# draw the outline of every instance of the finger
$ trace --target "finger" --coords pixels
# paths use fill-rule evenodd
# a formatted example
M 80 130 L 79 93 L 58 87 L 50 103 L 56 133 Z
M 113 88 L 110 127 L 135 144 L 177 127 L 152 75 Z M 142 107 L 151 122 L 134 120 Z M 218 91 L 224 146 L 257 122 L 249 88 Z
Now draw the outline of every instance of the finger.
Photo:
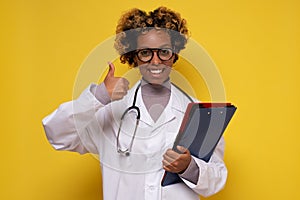
M 169 149 L 170 150 L 167 150 L 165 154 L 174 160 L 178 159 L 180 156 L 181 155 L 173 150 Z
M 165 171 L 172 172 L 174 171 L 173 167 L 169 165 L 170 166 L 163 166 L 163 168 Z
M 114 92 L 122 92 L 127 93 L 127 92 L 129 89 L 129 83 L 126 79 L 122 78 L 114 77 L 115 80 L 119 79 L 118 80 L 114 88 Z
M 123 86 L 125 88 L 129 88 L 129 81 L 125 78 L 120 78 L 119 82 L 120 86 Z
M 172 165 L 174 164 L 170 164 L 167 162 L 163 162 L 163 169 L 170 172 L 175 173 L 177 173 L 179 171 L 176 166 Z
M 177 148 L 179 151 L 180 152 L 183 154 L 188 153 L 188 149 L 182 146 L 179 146 L 178 144 Z
M 115 67 L 113 63 L 109 62 L 108 61 L 109 66 L 109 70 L 107 76 L 109 76 L 114 77 L 115 69 Z
M 124 82 L 124 83 L 127 87 L 128 89 L 129 87 L 130 82 L 125 78 L 123 78 Z
M 164 154 L 163 157 L 163 161 L 165 161 L 169 163 L 169 164 L 175 161 L 177 159 L 175 159 L 171 157 L 167 155 L 169 154 Z
M 119 91 L 114 91 L 113 94 L 114 96 L 118 96 L 122 97 L 126 95 L 127 93 L 127 91 L 125 90 L 117 90 Z
M 170 166 L 172 164 L 166 160 L 164 160 L 163 161 L 162 160 L 163 166 Z

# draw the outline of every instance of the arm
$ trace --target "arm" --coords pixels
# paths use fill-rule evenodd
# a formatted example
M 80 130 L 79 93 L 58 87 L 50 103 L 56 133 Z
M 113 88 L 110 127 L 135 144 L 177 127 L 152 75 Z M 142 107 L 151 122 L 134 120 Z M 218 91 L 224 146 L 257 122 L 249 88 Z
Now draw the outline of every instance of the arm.
M 100 131 L 94 128 L 99 128 L 97 124 L 95 114 L 98 110 L 103 108 L 107 104 L 114 100 L 121 99 L 127 92 L 129 83 L 126 79 L 118 77 L 114 77 L 114 66 L 110 62 L 109 71 L 103 83 L 98 86 L 92 84 L 82 93 L 78 99 L 63 104 L 50 115 L 44 118 L 42 122 L 48 139 L 54 148 L 58 150 L 65 150 L 78 152 L 82 154 L 88 152 L 97 153 L 97 149 L 89 133 L 93 131 Z M 82 142 L 82 141 L 84 141 L 84 146 Z
M 211 158 L 207 163 L 202 160 L 193 157 L 198 167 L 199 171 L 198 179 L 197 184 L 193 184 L 193 183 L 183 178 L 183 181 L 192 189 L 197 193 L 205 197 L 210 196 L 220 191 L 225 185 L 227 178 L 227 169 L 223 160 L 224 154 L 224 138 L 222 137 L 213 154 Z
M 209 162 L 207 163 L 197 158 L 190 155 L 188 150 L 184 149 L 180 150 L 184 153 L 176 155 L 178 157 L 174 157 L 173 161 L 171 160 L 166 161 L 166 160 L 164 155 L 164 169 L 171 172 L 175 173 L 179 173 L 179 175 L 185 183 L 188 186 L 197 193 L 201 195 L 206 197 L 214 194 L 221 190 L 224 186 L 226 182 L 227 176 L 227 169 L 225 165 L 223 160 L 224 150 L 224 138 L 222 137 L 213 154 Z
M 96 99 L 92 91 L 96 88 L 96 85 L 90 85 L 80 96 L 79 98 L 73 101 L 67 102 L 60 105 L 53 113 L 46 117 L 42 121 L 46 135 L 49 141 L 53 147 L 57 150 L 63 150 L 74 151 L 82 154 L 89 152 L 86 148 L 82 143 L 77 130 L 84 130 L 84 128 L 94 117 L 96 111 L 104 106 L 101 102 Z M 91 144 L 90 148 L 93 153 L 96 153 L 96 148 Z

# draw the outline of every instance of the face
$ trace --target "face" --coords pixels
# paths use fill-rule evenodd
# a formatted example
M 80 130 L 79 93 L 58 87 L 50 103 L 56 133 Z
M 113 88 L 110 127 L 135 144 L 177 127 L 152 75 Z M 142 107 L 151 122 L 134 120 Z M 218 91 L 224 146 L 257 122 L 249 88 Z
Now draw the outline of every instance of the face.
M 152 59 L 148 62 L 146 63 L 141 61 L 136 57 L 135 56 L 135 61 L 137 64 L 139 68 L 141 74 L 146 81 L 152 84 L 158 84 L 160 85 L 166 81 L 169 77 L 169 75 L 171 71 L 175 55 L 169 60 L 167 61 L 162 61 L 158 56 L 158 51 L 156 50 L 153 55 Z M 171 40 L 169 34 L 164 31 L 160 30 L 153 29 L 148 32 L 144 34 L 139 35 L 137 39 L 137 49 L 155 48 L 157 49 L 168 48 L 172 49 Z

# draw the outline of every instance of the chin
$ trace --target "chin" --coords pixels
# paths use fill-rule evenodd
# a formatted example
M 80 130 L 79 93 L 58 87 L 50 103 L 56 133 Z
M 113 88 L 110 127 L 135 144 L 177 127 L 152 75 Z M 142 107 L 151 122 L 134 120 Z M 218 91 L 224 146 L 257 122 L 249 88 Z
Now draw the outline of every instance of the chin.
M 149 80 L 148 82 L 153 85 L 162 85 L 164 82 L 165 81 L 159 80 Z

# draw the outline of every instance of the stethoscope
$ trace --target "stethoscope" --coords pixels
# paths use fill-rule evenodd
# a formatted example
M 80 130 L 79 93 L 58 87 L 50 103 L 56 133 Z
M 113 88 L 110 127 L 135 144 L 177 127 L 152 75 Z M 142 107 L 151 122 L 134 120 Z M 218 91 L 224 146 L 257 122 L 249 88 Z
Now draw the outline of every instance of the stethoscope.
M 132 148 L 136 133 L 138 125 L 139 125 L 140 117 L 141 116 L 139 107 L 136 106 L 136 100 L 138 91 L 141 86 L 141 84 L 140 82 L 135 91 L 134 98 L 131 106 L 126 109 L 122 115 L 117 135 L 117 152 L 123 155 L 128 156 L 129 156 Z M 124 117 L 131 111 L 135 111 L 136 113 L 136 121 L 135 125 L 134 132 L 129 145 L 127 148 L 123 148 L 123 150 L 120 146 L 120 139 L 119 141 L 122 124 Z M 171 84 L 181 92 L 192 102 L 194 102 L 190 96 L 184 91 L 176 85 L 172 83 Z

